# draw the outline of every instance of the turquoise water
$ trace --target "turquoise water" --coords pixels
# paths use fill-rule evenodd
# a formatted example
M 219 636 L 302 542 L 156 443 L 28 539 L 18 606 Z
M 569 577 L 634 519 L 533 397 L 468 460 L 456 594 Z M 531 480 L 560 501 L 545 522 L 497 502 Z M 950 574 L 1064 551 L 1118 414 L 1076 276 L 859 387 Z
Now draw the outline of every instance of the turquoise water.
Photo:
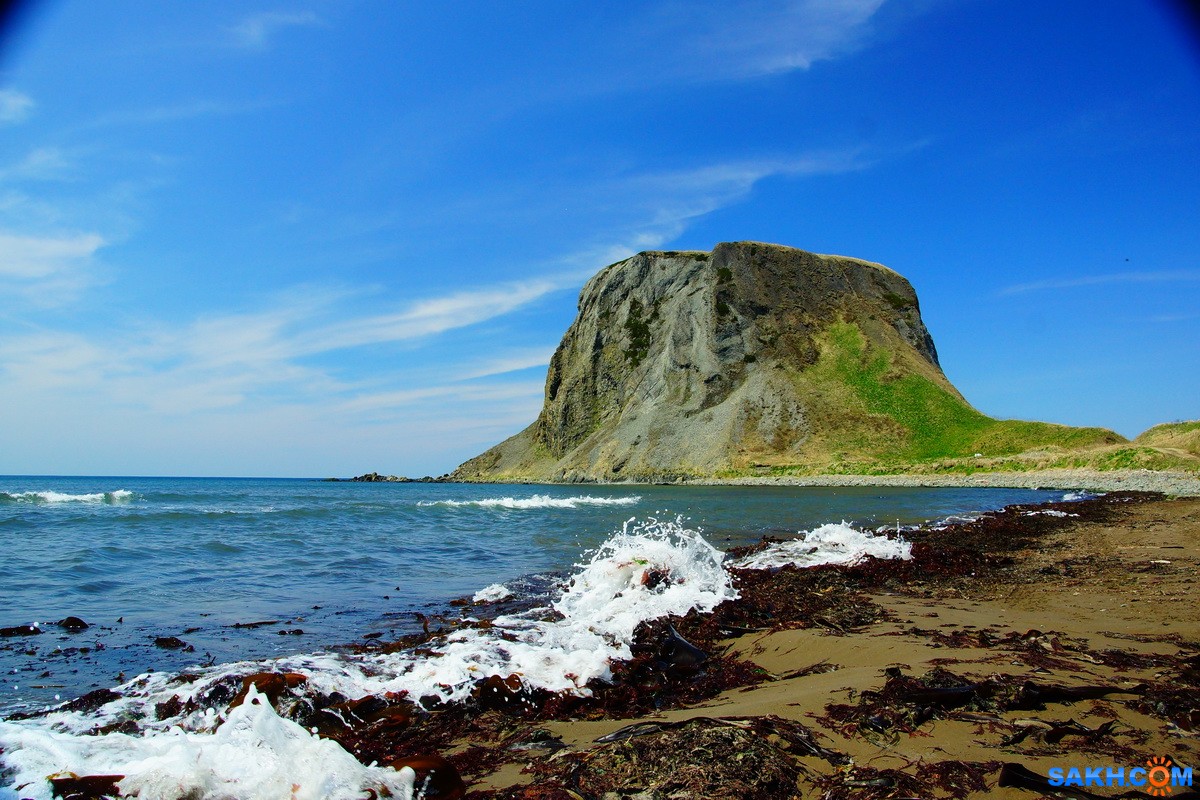
M 419 629 L 418 615 L 448 611 L 448 602 L 500 581 L 516 591 L 542 592 L 630 518 L 682 518 L 719 548 L 752 542 L 765 534 L 789 534 L 844 520 L 868 527 L 906 525 L 1021 503 L 1059 499 L 1061 491 L 970 489 L 369 484 L 260 479 L 2 477 L 0 487 L 0 627 L 39 623 L 42 635 L 0 638 L 0 711 L 40 705 L 111 685 L 145 671 L 179 671 L 194 665 L 312 652 L 377 633 L 389 638 Z M 73 614 L 92 626 L 71 634 L 52 623 Z M 171 635 L 185 641 L 192 650 L 162 650 L 153 640 Z M 264 621 L 272 624 L 247 629 L 233 625 Z

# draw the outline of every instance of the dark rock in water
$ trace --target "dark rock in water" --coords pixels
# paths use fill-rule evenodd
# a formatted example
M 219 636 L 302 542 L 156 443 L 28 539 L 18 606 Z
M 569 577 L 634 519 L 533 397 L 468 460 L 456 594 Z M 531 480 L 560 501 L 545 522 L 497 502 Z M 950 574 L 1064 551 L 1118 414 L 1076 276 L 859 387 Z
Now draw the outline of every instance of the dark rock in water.
M 0 637 L 9 637 L 37 635 L 42 633 L 41 629 L 33 625 L 24 625 L 2 628 L 0 628 Z
M 474 689 L 473 696 L 482 709 L 518 713 L 527 710 L 534 710 L 538 706 L 518 675 L 512 674 L 505 678 L 495 675 L 489 677 L 479 682 Z
M 298 628 L 296 629 L 282 629 L 276 632 L 279 635 L 292 635 L 296 636 L 304 634 L 304 630 Z
M 155 704 L 155 717 L 159 720 L 165 720 L 177 716 L 182 713 L 186 709 L 180 698 L 176 695 L 165 701 Z
M 75 632 L 88 629 L 90 625 L 77 616 L 69 616 L 57 622 L 57 625 L 71 632 Z
M 279 620 L 265 620 L 246 623 L 236 623 L 229 626 L 235 629 L 252 629 L 279 624 Z
M 107 704 L 120 698 L 120 694 L 107 688 L 103 688 L 92 691 L 66 703 L 62 706 L 62 710 L 90 713 Z
M 116 784 L 126 776 L 120 775 L 105 775 L 83 776 L 69 775 L 65 777 L 53 777 L 49 778 L 54 796 L 66 800 L 102 800 L 106 798 L 122 796 Z
M 416 774 L 415 788 L 417 796 L 431 800 L 458 800 L 466 795 L 466 786 L 453 765 L 444 757 L 432 755 L 396 759 L 386 764 L 397 771 L 405 767 L 411 768 Z
M 413 482 L 413 479 L 401 476 L 389 475 L 382 475 L 376 472 L 372 472 L 349 479 L 350 482 L 398 482 L 402 483 Z
M 251 686 L 255 687 L 276 708 L 281 697 L 288 691 L 302 686 L 307 683 L 307 678 L 303 674 L 295 673 L 276 673 L 264 672 L 247 676 L 242 679 L 241 689 L 230 704 L 230 708 L 240 706 L 245 700 Z
M 391 693 L 381 696 L 370 695 L 359 699 L 334 703 L 319 711 L 313 718 L 321 734 L 337 738 L 347 730 L 357 731 L 357 735 L 375 740 L 400 734 L 411 725 L 415 705 L 402 697 Z
M 154 641 L 156 647 L 164 649 L 181 649 L 186 650 L 193 647 L 178 637 L 171 636 L 166 637 L 156 637 Z

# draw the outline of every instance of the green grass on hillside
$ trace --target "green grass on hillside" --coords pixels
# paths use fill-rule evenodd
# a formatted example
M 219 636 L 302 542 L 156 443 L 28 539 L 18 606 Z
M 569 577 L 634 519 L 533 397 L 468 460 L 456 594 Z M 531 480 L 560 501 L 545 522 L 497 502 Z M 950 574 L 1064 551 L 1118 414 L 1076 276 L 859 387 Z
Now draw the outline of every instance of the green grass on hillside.
M 818 384 L 846 386 L 862 412 L 877 418 L 874 424 L 864 420 L 863 429 L 879 428 L 881 423 L 902 433 L 890 447 L 881 439 L 884 450 L 875 456 L 911 461 L 972 456 L 977 451 L 989 456 L 1005 456 L 1037 448 L 1074 449 L 1125 441 L 1116 434 L 1101 428 L 1076 428 L 1045 423 L 993 419 L 977 411 L 948 388 L 909 365 L 895 364 L 892 351 L 873 346 L 856 324 L 845 322 L 833 324 L 825 333 L 820 360 L 807 372 Z
M 1168 448 L 1184 451 L 1200 457 L 1200 420 L 1166 423 L 1157 425 L 1145 431 L 1136 438 L 1135 443 L 1146 446 Z

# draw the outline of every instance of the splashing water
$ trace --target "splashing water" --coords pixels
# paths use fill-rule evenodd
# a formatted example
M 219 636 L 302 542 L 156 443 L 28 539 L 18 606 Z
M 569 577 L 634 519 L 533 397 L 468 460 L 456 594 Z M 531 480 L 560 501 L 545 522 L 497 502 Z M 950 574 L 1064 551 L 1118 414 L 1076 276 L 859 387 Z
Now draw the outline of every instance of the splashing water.
M 503 497 L 499 498 L 487 498 L 472 500 L 452 500 L 420 501 L 417 505 L 426 507 L 439 506 L 454 508 L 473 507 L 518 510 L 553 508 L 571 509 L 592 506 L 632 506 L 641 501 L 641 496 L 615 497 L 598 497 L 589 495 L 561 498 L 545 495 L 536 495 L 526 498 Z
M 386 692 L 405 692 L 412 698 L 433 695 L 448 703 L 466 699 L 479 679 L 516 675 L 530 688 L 588 694 L 588 681 L 610 679 L 612 662 L 629 658 L 634 632 L 640 622 L 696 609 L 704 613 L 737 596 L 722 562 L 725 556 L 679 520 L 641 522 L 631 520 L 582 562 L 550 607 L 495 619 L 491 629 L 462 629 L 447 636 L 429 657 L 406 653 L 355 655 L 327 653 L 225 665 L 203 671 L 197 680 L 183 684 L 162 673 L 145 674 L 116 689 L 119 696 L 93 712 L 61 710 L 20 722 L 0 721 L 0 751 L 7 783 L 21 787 L 19 796 L 50 800 L 51 788 L 45 777 L 60 772 L 125 775 L 121 791 L 144 798 L 313 797 L 360 797 L 367 786 L 388 786 L 398 797 L 412 797 L 412 775 L 363 766 L 333 741 L 323 740 L 277 714 L 266 701 L 248 702 L 228 711 L 202 707 L 159 721 L 155 705 L 175 699 L 201 703 L 216 684 L 262 670 L 300 672 L 308 678 L 308 690 L 324 693 L 336 691 L 353 698 Z M 119 720 L 136 720 L 140 734 L 93 734 L 97 726 Z
M 735 562 L 731 566 L 748 569 L 770 569 L 789 565 L 809 567 L 827 564 L 855 564 L 870 556 L 883 559 L 911 559 L 911 543 L 900 537 L 892 538 L 856 529 L 844 521 L 840 523 L 829 523 L 803 534 L 801 538 L 776 544 Z

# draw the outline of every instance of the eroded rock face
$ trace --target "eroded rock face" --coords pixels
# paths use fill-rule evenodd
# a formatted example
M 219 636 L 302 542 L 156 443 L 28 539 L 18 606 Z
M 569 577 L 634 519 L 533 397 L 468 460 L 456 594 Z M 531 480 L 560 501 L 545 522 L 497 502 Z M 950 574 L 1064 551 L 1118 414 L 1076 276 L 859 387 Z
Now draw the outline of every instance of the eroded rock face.
M 811 432 L 809 406 L 815 401 L 794 378 L 819 360 L 819 337 L 833 322 L 851 321 L 871 340 L 888 349 L 904 348 L 922 371 L 944 383 L 933 342 L 920 317 L 916 295 L 908 280 L 884 266 L 850 258 L 820 255 L 778 245 L 740 242 L 721 244 L 707 252 L 645 252 L 605 268 L 585 285 L 579 301 L 579 312 L 550 362 L 543 411 L 529 428 L 459 467 L 454 479 L 610 480 L 667 478 L 680 474 L 711 474 L 722 469 L 795 456 Z

